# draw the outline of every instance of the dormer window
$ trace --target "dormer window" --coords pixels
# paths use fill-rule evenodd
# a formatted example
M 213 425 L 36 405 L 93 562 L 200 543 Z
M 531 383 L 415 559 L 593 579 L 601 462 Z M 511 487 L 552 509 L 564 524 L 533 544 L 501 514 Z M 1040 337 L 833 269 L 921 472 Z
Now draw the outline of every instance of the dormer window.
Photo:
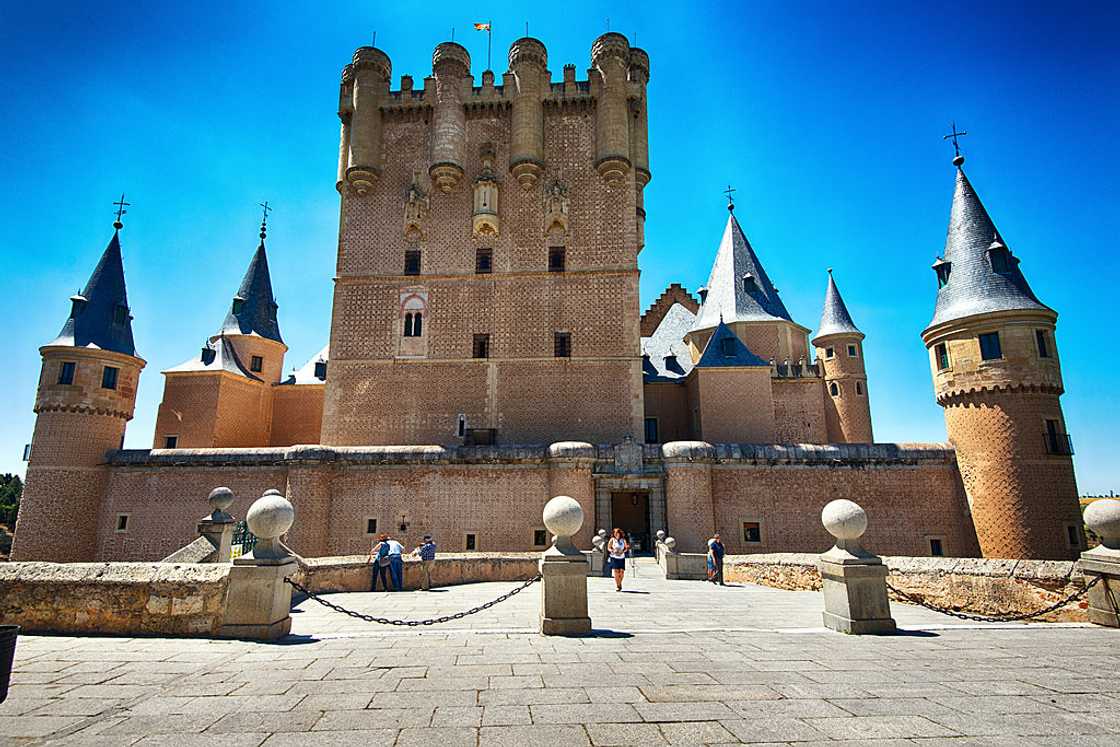
M 327 361 L 320 360 L 315 362 L 314 367 L 314 377 L 320 380 L 325 381 L 327 370 Z
M 87 302 L 87 299 L 80 295 L 75 295 L 70 298 L 72 305 L 70 317 L 73 318 L 77 317 L 84 309 Z
M 202 347 L 200 360 L 205 365 L 209 365 L 214 362 L 216 355 L 216 350 L 208 346 Z
M 731 337 L 726 337 L 721 340 L 721 355 L 726 358 L 731 358 L 735 357 L 736 349 L 735 342 L 735 338 Z
M 939 289 L 946 286 L 949 281 L 952 263 L 939 258 L 933 265 L 937 277 Z
M 997 273 L 1008 273 L 1012 271 L 1014 267 L 1014 259 L 1011 255 L 1009 250 L 997 237 L 991 244 L 987 251 L 992 270 Z
M 754 276 L 750 273 L 747 273 L 742 276 L 743 290 L 747 293 L 753 293 L 758 291 L 758 283 Z
M 238 297 L 234 297 L 232 304 L 232 313 L 235 315 L 240 314 L 244 307 L 245 299 Z
M 707 287 L 700 287 L 697 292 L 700 298 L 701 304 L 705 303 L 709 290 Z

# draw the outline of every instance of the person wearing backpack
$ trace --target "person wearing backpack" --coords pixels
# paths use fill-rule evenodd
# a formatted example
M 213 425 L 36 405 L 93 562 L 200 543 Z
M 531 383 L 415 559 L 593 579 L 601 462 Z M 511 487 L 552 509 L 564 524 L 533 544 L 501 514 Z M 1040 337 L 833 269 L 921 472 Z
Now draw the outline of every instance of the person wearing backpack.
M 389 556 L 389 539 L 387 534 L 380 534 L 377 544 L 372 545 L 367 560 L 372 566 L 371 570 L 372 580 L 371 591 L 377 591 L 377 581 L 380 576 L 382 591 L 389 591 L 389 577 L 391 560 Z

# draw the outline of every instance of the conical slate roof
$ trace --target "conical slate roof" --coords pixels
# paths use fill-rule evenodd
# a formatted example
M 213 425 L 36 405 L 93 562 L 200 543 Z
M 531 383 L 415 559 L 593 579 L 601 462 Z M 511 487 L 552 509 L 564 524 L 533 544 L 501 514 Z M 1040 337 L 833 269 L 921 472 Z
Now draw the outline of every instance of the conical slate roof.
M 205 343 L 201 354 L 163 372 L 168 373 L 210 371 L 215 372 L 224 371 L 256 381 L 262 380 L 244 366 L 236 352 L 235 348 L 224 335 L 220 334 Z
M 57 346 L 90 347 L 108 350 L 132 356 L 136 356 L 127 297 L 118 229 L 113 235 L 81 294 L 71 297 L 72 305 L 71 314 L 56 339 L 47 344 Z
M 769 363 L 753 353 L 724 322 L 720 321 L 708 342 L 700 358 L 693 368 L 726 367 L 755 366 L 764 366 L 769 367 Z
M 830 268 L 828 272 L 828 282 L 819 329 L 814 340 L 825 336 L 841 334 L 857 335 L 862 338 L 863 334 L 855 325 L 837 287 Z
M 707 284 L 707 294 L 700 308 L 693 329 L 705 329 L 716 327 L 722 318 L 725 322 L 792 320 L 788 312 L 732 212 L 729 216 Z
M 948 281 L 939 289 L 933 318 L 929 327 L 978 314 L 1008 310 L 1051 310 L 1035 296 L 1019 267 L 1019 260 L 1011 254 L 963 170 L 958 166 L 944 255 L 935 265 L 935 269 L 948 263 Z
M 262 239 L 255 252 L 221 329 L 222 334 L 256 335 L 282 343 L 277 317 L 277 306 L 273 293 L 262 231 Z

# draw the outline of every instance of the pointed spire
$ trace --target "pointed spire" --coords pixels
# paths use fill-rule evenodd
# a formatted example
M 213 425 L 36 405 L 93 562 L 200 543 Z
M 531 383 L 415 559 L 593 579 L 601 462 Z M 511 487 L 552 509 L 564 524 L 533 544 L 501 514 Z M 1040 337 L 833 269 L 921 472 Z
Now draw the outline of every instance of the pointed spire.
M 733 212 L 730 212 L 707 284 L 707 291 L 702 296 L 703 300 L 694 329 L 705 329 L 717 326 L 721 318 L 728 323 L 739 321 L 792 321 L 791 317 L 766 273 Z
M 81 292 L 70 298 L 72 304 L 71 313 L 56 339 L 47 344 L 54 346 L 91 347 L 136 356 L 131 324 L 132 319 L 128 304 L 119 236 L 120 222 L 118 215 L 115 231 L 85 287 Z
M 938 258 L 934 265 L 940 281 L 934 316 L 929 326 L 983 313 L 1008 310 L 1050 310 L 1034 294 L 1019 267 L 1019 260 L 1011 254 L 960 164 L 957 164 L 955 188 L 943 257 Z
M 265 211 L 260 230 L 260 241 L 222 326 L 220 334 L 232 334 L 255 335 L 283 343 L 277 319 L 277 306 L 273 293 L 265 246 L 267 214 L 270 209 L 266 203 L 261 204 Z
M 723 367 L 761 366 L 769 367 L 769 363 L 753 353 L 726 324 L 721 321 L 717 326 L 694 368 Z
M 840 334 L 864 336 L 853 321 L 834 280 L 832 268 L 828 268 L 828 282 L 820 324 L 815 340 L 826 336 Z

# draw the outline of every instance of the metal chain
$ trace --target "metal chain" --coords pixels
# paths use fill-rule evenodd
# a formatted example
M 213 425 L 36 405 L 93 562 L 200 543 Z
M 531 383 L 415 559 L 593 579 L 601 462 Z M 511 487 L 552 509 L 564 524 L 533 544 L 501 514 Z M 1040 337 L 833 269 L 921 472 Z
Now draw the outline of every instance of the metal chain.
M 1011 622 L 1040 616 L 1054 611 L 1080 598 L 1104 578 L 1104 576 L 1095 576 L 1086 586 L 1063 599 L 1042 609 L 1026 613 L 1020 613 L 1005 615 L 985 615 L 965 612 L 938 606 L 896 588 L 887 581 L 886 585 L 888 589 L 909 602 L 943 614 L 966 620 L 985 622 Z
M 465 617 L 488 609 L 514 596 L 541 579 L 542 575 L 538 574 L 519 586 L 493 600 L 467 610 L 430 619 L 420 620 L 403 620 L 386 618 L 360 613 L 326 600 L 290 578 L 286 578 L 285 582 L 309 598 L 334 611 L 368 622 L 389 625 L 409 627 L 428 626 L 460 619 Z

